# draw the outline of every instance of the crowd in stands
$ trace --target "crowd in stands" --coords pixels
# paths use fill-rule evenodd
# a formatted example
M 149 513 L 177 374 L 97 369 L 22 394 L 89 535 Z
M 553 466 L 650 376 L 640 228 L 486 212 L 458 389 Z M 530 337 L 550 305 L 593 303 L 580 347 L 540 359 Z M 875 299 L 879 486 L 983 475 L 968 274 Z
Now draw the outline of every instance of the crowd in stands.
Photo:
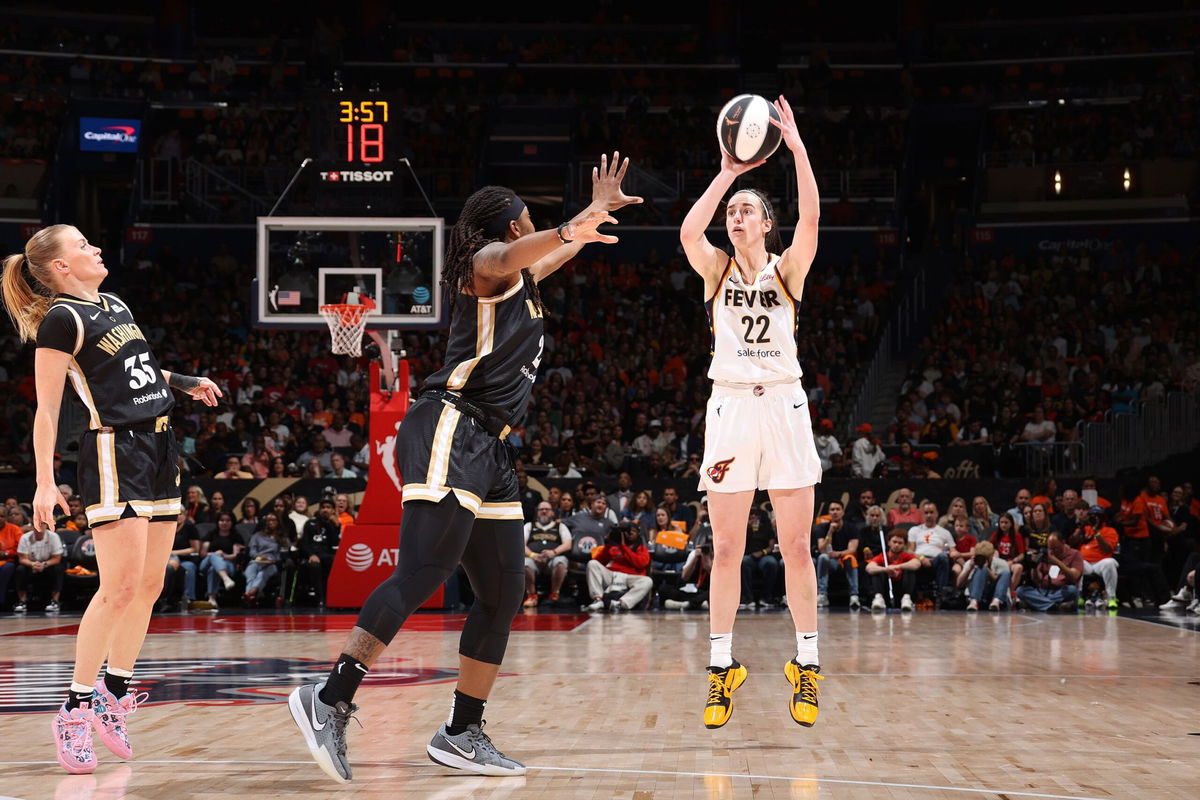
M 246 607 L 256 607 L 267 601 L 280 608 L 301 605 L 324 606 L 327 581 L 342 529 L 354 521 L 353 507 L 347 494 L 327 494 L 311 506 L 306 496 L 283 492 L 265 509 L 249 496 L 235 509 L 226 507 L 223 493 L 214 490 L 210 499 L 198 485 L 185 489 L 184 508 L 178 518 L 158 610 L 213 611 L 232 600 Z M 10 496 L 4 503 L 5 522 L 0 528 L 0 609 L 8 606 L 6 598 L 10 584 L 15 591 L 10 610 L 18 614 L 32 611 L 59 612 L 64 594 L 68 605 L 82 607 L 98 587 L 98 568 L 92 534 L 80 498 L 67 483 L 58 488 L 68 500 L 69 513 L 58 515 L 54 531 L 32 530 L 30 505 Z M 37 596 L 41 604 L 35 605 L 30 594 Z
M 1082 423 L 1104 420 L 1107 412 L 1130 412 L 1142 403 L 1178 389 L 1193 390 L 1200 371 L 1200 329 L 1195 314 L 1178 298 L 1195 296 L 1200 287 L 1200 252 L 1181 253 L 1168 244 L 1129 247 L 1118 241 L 1101 251 L 1063 249 L 1022 255 L 995 252 L 977 260 L 967 258 L 955 269 L 957 280 L 930 316 L 930 331 L 921 343 L 912 374 L 904 382 L 893 421 L 877 438 L 893 452 L 876 473 L 936 477 L 936 464 L 922 448 L 967 444 L 992 446 L 996 457 L 991 474 L 1020 475 L 1025 462 L 1013 449 L 1016 445 L 1078 442 Z
M 1185 15 L 1158 15 L 1151 12 L 1135 20 L 1126 15 L 1091 17 L 1084 25 L 1066 15 L 1043 21 L 1036 37 L 1029 36 L 1027 26 L 1020 23 L 1038 15 L 1029 6 L 991 7 L 982 17 L 971 13 L 954 24 L 936 27 L 929 55 L 929 59 L 949 61 L 1028 58 L 1051 53 L 1065 57 L 1126 55 L 1187 49 L 1200 33 L 1200 29 L 1195 20 Z M 946 6 L 943 10 L 947 21 L 958 10 Z
M 1100 496 L 1094 478 L 1063 488 L 1052 478 L 1016 491 L 1011 509 L 993 508 L 986 497 L 953 498 L 944 509 L 904 487 L 885 499 L 866 486 L 853 500 L 828 500 L 814 522 L 811 541 L 820 608 L 846 604 L 851 610 L 930 609 L 1069 611 L 1154 608 L 1200 614 L 1195 578 L 1200 561 L 1200 503 L 1189 482 L 1166 490 L 1152 475 L 1143 486 L 1126 485 L 1117 499 Z M 589 480 L 538 482 L 519 460 L 517 470 L 525 519 L 526 606 L 597 611 L 705 609 L 712 561 L 712 530 L 705 498 L 683 503 L 676 489 L 640 490 L 633 474 L 621 471 L 610 494 Z M 324 605 L 327 580 L 343 529 L 354 521 L 355 507 L 348 495 L 328 493 L 312 504 L 304 494 L 282 493 L 262 509 L 252 496 L 231 508 L 219 488 L 210 492 L 187 485 L 158 610 L 212 611 L 232 603 L 247 607 Z M 52 532 L 32 532 L 28 505 L 8 497 L 0 533 L 0 608 L 10 583 L 15 590 L 11 610 L 58 612 L 61 603 L 80 604 L 96 587 L 96 562 L 89 528 L 78 497 L 64 484 L 70 507 Z M 742 609 L 786 607 L 782 561 L 769 504 L 750 510 L 742 570 Z M 458 604 L 470 588 L 461 574 L 453 580 L 452 604 Z
M 1158 608 L 1200 614 L 1195 587 L 1200 506 L 1189 483 L 1181 484 L 1165 494 L 1158 478 L 1151 476 L 1143 487 L 1128 487 L 1113 501 L 1098 495 L 1094 479 L 1081 480 L 1078 488 L 1061 488 L 1052 480 L 1016 492 L 1011 509 L 994 511 L 985 497 L 953 498 L 943 515 L 934 501 L 915 503 L 913 490 L 899 489 L 887 503 L 867 487 L 847 505 L 831 499 L 813 525 L 812 542 L 820 608 L 844 601 L 852 609 L 912 611 L 921 608 L 1058 611 Z M 606 496 L 590 482 L 579 482 L 572 493 L 556 487 L 546 492 L 530 489 L 526 473 L 520 469 L 526 515 L 526 607 L 584 605 L 589 611 L 628 611 L 637 608 L 693 609 L 706 607 L 712 531 L 705 500 L 681 505 L 673 489 L 667 489 L 657 507 L 649 492 L 635 490 L 633 477 L 623 472 L 615 492 Z M 742 608 L 786 606 L 782 562 L 769 509 L 754 507 L 749 517 L 742 573 Z
M 737 70 L 641 69 L 580 71 L 582 64 L 689 62 L 722 63 L 721 49 L 701 40 L 695 27 L 656 22 L 616 37 L 606 30 L 527 31 L 528 40 L 483 26 L 474 52 L 470 36 L 454 34 L 455 47 L 441 46 L 436 28 L 428 31 L 390 19 L 353 38 L 355 51 L 345 52 L 346 31 L 339 23 L 318 18 L 309 41 L 274 36 L 248 51 L 225 37 L 219 50 L 195 47 L 164 60 L 153 46 L 153 30 L 102 31 L 48 19 L 41 25 L 0 23 L 0 46 L 47 52 L 47 56 L 0 55 L 0 75 L 7 76 L 7 99 L 0 103 L 0 157 L 46 159 L 57 145 L 69 98 L 149 100 L 165 106 L 148 112 L 141 155 L 167 159 L 194 158 L 210 167 L 282 172 L 265 182 L 274 197 L 303 157 L 316 156 L 310 126 L 314 91 L 379 89 L 405 109 L 400 121 L 401 156 L 410 157 L 435 198 L 462 197 L 474 186 L 471 167 L 456 181 L 452 174 L 476 163 L 484 145 L 485 108 L 537 105 L 572 109 L 577 159 L 587 159 L 617 143 L 644 169 L 661 172 L 681 170 L 698 182 L 716 169 L 719 155 L 710 135 L 712 110 L 740 91 Z M 828 70 L 789 71 L 783 89 L 801 109 L 801 129 L 817 169 L 897 169 L 903 149 L 904 116 L 879 104 L 829 100 L 825 86 L 831 78 Z M 895 224 L 889 203 L 842 203 L 829 218 L 833 224 Z M 677 224 L 687 209 L 681 205 L 661 208 L 652 203 L 634 211 L 640 224 Z M 397 71 L 357 70 L 342 63 L 382 49 L 389 64 L 417 64 Z M 472 64 L 563 64 L 564 70 L 478 69 Z M 248 221 L 252 213 L 237 206 L 220 218 L 225 221 Z M 261 180 L 236 173 L 230 179 L 253 192 Z M 213 221 L 194 209 L 180 221 Z M 164 208 L 142 211 L 163 222 Z
M 1128 164 L 1149 159 L 1176 158 L 1194 158 L 1200 145 L 1200 134 L 1195 121 L 1197 108 L 1195 94 L 1190 87 L 1169 86 L 1153 90 L 1137 84 L 1124 89 L 1137 99 L 1128 103 L 1080 106 L 1051 103 L 1041 108 L 999 111 L 989 118 L 990 151 L 1001 151 L 1001 163 L 1011 165 L 1090 163 L 1114 162 Z

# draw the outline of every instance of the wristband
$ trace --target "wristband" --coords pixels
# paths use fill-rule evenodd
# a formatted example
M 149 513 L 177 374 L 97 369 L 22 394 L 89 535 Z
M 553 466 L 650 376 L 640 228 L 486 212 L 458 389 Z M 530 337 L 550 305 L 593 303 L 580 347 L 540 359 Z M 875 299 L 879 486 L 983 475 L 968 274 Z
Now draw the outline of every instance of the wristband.
M 560 242 L 564 244 L 573 242 L 575 240 L 564 237 L 563 233 L 564 229 L 567 229 L 571 227 L 571 222 L 564 222 L 557 227 L 556 232 Z
M 192 376 L 187 376 L 172 372 L 168 381 L 168 384 L 171 388 L 178 389 L 186 393 L 189 393 L 198 387 L 201 383 L 201 378 Z

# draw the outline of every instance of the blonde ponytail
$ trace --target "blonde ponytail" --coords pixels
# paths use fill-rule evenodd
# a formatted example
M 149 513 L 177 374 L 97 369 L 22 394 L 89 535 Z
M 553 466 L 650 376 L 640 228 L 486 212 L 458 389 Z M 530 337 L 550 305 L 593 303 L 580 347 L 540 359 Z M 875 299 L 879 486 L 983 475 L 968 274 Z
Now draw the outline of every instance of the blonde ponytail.
M 61 243 L 59 234 L 72 226 L 59 224 L 47 227 L 37 232 L 27 241 L 24 253 L 10 255 L 3 260 L 3 276 L 0 280 L 4 305 L 16 328 L 22 342 L 33 340 L 53 301 L 54 291 L 49 284 L 51 274 L 50 263 L 58 256 Z M 29 274 L 27 279 L 25 272 L 27 267 Z

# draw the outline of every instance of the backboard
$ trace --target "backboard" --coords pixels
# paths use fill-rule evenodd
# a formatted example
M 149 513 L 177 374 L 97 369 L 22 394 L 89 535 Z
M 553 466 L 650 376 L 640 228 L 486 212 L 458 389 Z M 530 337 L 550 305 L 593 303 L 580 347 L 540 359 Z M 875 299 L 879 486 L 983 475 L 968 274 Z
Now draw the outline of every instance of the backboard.
M 254 326 L 264 328 L 326 328 L 317 308 L 324 303 L 341 303 L 348 293 L 370 295 L 378 308 L 367 317 L 366 329 L 421 329 L 443 325 L 443 305 L 440 287 L 445 228 L 441 218 L 278 217 L 260 217 L 257 221 L 256 278 L 253 285 Z

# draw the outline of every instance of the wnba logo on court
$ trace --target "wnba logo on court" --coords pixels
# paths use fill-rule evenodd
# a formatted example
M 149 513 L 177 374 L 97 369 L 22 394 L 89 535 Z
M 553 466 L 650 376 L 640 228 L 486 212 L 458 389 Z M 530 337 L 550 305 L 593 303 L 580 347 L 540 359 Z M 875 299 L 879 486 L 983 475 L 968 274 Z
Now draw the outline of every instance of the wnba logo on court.
M 374 559 L 373 551 L 366 543 L 357 543 L 350 547 L 346 554 L 346 563 L 353 570 L 357 572 L 364 571 L 372 566 Z
M 724 479 L 732 463 L 736 460 L 736 456 L 728 459 L 722 460 L 715 463 L 707 470 L 708 477 L 715 483 L 721 483 Z

